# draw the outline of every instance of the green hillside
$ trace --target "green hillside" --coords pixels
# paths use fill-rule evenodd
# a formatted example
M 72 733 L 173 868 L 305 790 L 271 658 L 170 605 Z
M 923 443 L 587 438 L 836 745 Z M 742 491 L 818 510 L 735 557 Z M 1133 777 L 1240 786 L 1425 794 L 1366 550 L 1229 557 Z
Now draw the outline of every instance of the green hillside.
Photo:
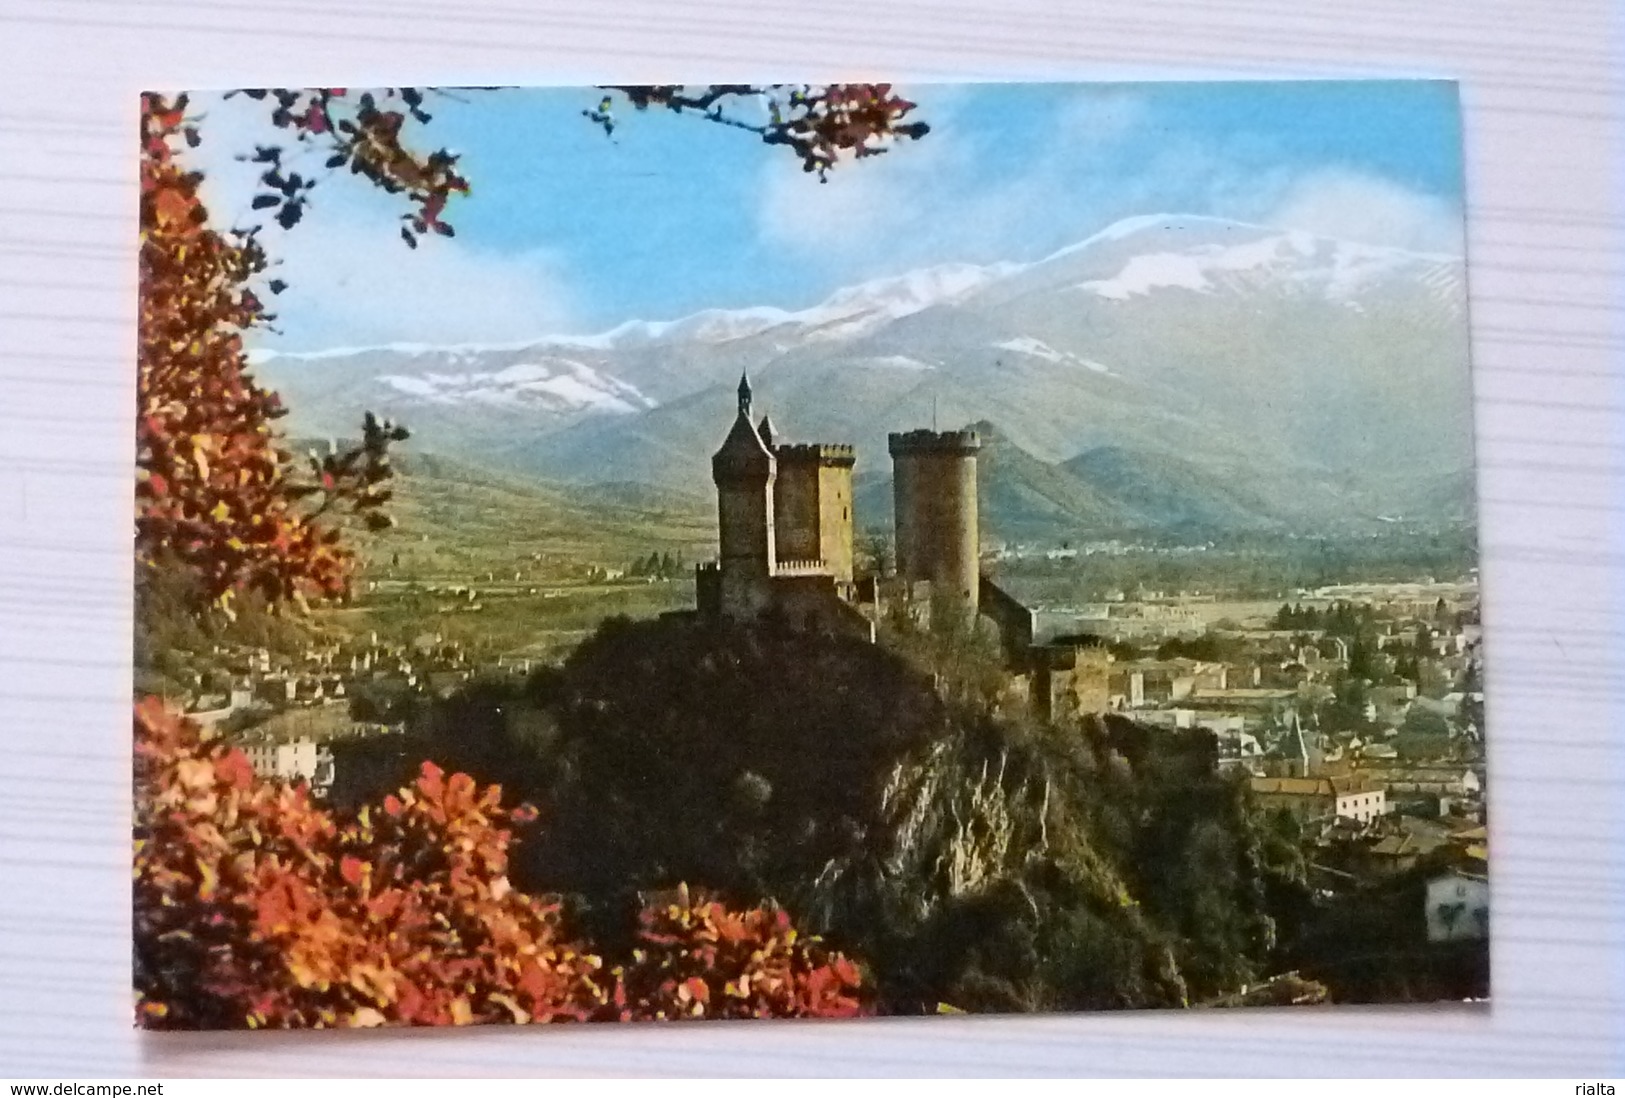
M 1002 540 L 1017 541 L 1078 539 L 1101 532 L 1120 529 L 1127 524 L 1127 513 L 1121 504 L 1063 467 L 1040 461 L 1011 441 L 992 423 L 984 421 L 972 425 L 983 441 L 978 461 L 979 502 L 984 533 Z
M 1266 531 L 1288 525 L 1279 515 L 1293 509 L 1288 505 L 1273 506 L 1265 494 L 1238 478 L 1168 455 L 1115 447 L 1098 447 L 1058 465 L 1042 461 L 1012 441 L 997 425 L 983 420 L 972 425 L 983 441 L 978 460 L 979 504 L 983 537 L 1004 542 L 1065 542 L 1138 534 L 1193 535 Z M 862 478 L 856 488 L 858 516 L 865 528 L 889 528 L 892 516 L 890 475 Z
M 395 498 L 390 507 L 398 526 L 367 542 L 369 574 L 402 578 L 470 578 L 488 574 L 535 573 L 540 563 L 548 575 L 561 575 L 593 565 L 614 569 L 653 552 L 671 552 L 691 561 L 711 555 L 715 539 L 714 506 L 709 498 L 633 485 L 567 486 L 489 469 L 432 454 L 408 452 L 396 457 Z
M 322 608 L 317 617 L 322 627 L 350 635 L 373 631 L 396 642 L 435 632 L 481 661 L 503 657 L 550 659 L 571 648 L 607 617 L 650 618 L 695 604 L 691 565 L 715 554 L 715 509 L 707 498 L 635 485 L 565 486 L 429 453 L 403 452 L 392 457 L 396 472 L 389 509 L 398 525 L 378 535 L 356 536 L 364 559 L 354 598 L 347 606 Z M 652 557 L 665 563 L 659 574 L 649 574 L 645 563 Z
M 1283 526 L 1276 507 L 1254 483 L 1166 454 L 1109 446 L 1091 449 L 1057 466 L 1059 471 L 1089 485 L 1114 503 L 1123 515 L 1126 524 L 1139 529 L 1200 532 L 1220 531 L 1233 532 L 1261 530 Z

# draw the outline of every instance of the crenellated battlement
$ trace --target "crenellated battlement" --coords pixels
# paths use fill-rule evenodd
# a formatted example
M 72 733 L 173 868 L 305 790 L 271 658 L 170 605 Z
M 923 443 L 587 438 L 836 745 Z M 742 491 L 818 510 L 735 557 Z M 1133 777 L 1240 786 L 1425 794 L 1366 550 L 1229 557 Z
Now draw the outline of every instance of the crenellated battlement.
M 809 560 L 782 560 L 775 562 L 773 572 L 775 576 L 814 575 L 827 575 L 831 573 L 831 569 L 828 563 L 822 559 L 811 559 Z
M 981 443 L 976 430 L 966 429 L 939 432 L 926 429 L 888 434 L 888 451 L 893 456 L 920 454 L 945 454 L 963 456 L 972 456 L 980 449 Z
M 855 462 L 855 449 L 851 444 L 839 443 L 811 443 L 807 444 L 786 444 L 775 447 L 775 455 L 780 464 L 817 464 L 833 466 L 852 466 Z

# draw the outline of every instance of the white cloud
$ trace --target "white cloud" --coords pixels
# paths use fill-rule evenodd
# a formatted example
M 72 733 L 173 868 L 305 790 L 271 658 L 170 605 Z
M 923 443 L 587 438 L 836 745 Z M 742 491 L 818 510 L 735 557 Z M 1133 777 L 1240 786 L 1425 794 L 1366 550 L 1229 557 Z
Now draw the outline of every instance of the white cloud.
M 976 181 L 978 163 L 1001 152 L 955 134 L 952 123 L 966 88 L 933 87 L 919 94 L 931 104 L 922 114 L 932 125 L 931 135 L 916 143 L 904 143 L 886 156 L 859 164 L 843 163 L 821 184 L 807 177 L 789 157 L 776 158 L 765 167 L 755 218 L 763 243 L 837 266 L 864 259 L 884 274 L 918 263 L 951 260 L 982 262 L 1008 259 L 1011 242 L 1029 239 L 1044 210 L 1067 204 L 1070 197 L 1094 185 L 1076 171 L 1080 151 L 1101 148 L 1122 138 L 1143 122 L 1147 108 L 1140 98 L 1125 91 L 1089 91 L 1066 101 L 1053 116 L 1044 152 L 1034 163 L 990 186 Z
M 571 297 L 553 259 L 545 253 L 496 254 L 469 247 L 454 239 L 427 236 L 412 250 L 399 238 L 399 221 L 370 219 L 304 226 L 270 238 L 282 263 L 277 272 L 290 286 L 272 305 L 299 320 L 283 345 L 288 349 L 310 349 L 329 344 L 500 342 L 520 340 L 571 328 Z
M 935 129 L 923 140 L 903 144 L 882 155 L 859 163 L 848 160 L 838 164 L 821 183 L 807 174 L 796 160 L 782 153 L 772 157 L 764 167 L 761 197 L 756 209 L 757 229 L 764 242 L 809 255 L 840 258 L 867 254 L 883 239 L 896 239 L 902 229 L 921 224 L 930 213 L 931 181 L 948 178 L 956 166 L 954 142 L 941 130 Z
M 216 224 L 241 228 L 261 224 L 261 242 L 277 265 L 269 274 L 288 283 L 286 291 L 268 302 L 283 336 L 262 330 L 253 334 L 255 345 L 288 350 L 314 350 L 328 346 L 400 342 L 447 343 L 478 341 L 517 341 L 573 327 L 573 298 L 556 258 L 547 252 L 503 253 L 471 246 L 460 238 L 428 235 L 413 250 L 399 237 L 404 200 L 375 190 L 347 173 L 324 174 L 321 149 L 302 146 L 269 123 L 265 105 L 240 97 L 229 100 L 197 98 L 206 112 L 203 144 L 185 154 L 188 162 L 204 172 L 203 197 Z M 299 224 L 287 231 L 270 223 L 271 211 L 252 211 L 252 198 L 263 190 L 257 179 L 267 166 L 244 161 L 258 144 L 281 146 L 284 169 L 321 179 Z M 456 199 L 446 219 L 456 225 Z
M 911 210 L 902 181 L 879 172 L 838 167 L 820 184 L 787 163 L 773 163 L 766 172 L 757 214 L 758 233 L 769 243 L 807 253 L 849 252 L 866 248 L 884 227 L 889 213 L 907 215 Z
M 1326 170 L 1301 177 L 1287 185 L 1274 208 L 1263 220 L 1284 228 L 1298 229 L 1335 238 L 1420 251 L 1460 255 L 1464 252 L 1462 211 L 1451 202 L 1409 189 L 1386 179 L 1346 170 Z

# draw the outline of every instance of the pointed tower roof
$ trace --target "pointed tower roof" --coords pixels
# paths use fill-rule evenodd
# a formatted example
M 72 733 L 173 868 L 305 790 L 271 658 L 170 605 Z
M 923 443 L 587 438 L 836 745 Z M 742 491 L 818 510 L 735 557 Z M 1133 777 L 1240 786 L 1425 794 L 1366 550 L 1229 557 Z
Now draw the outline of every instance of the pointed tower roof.
M 1285 730 L 1289 734 L 1284 749 L 1285 757 L 1296 765 L 1301 777 L 1310 777 L 1312 771 L 1317 769 L 1324 756 L 1321 747 L 1319 734 L 1306 728 L 1303 720 L 1294 707 L 1288 709 L 1284 715 Z
M 764 414 L 758 426 L 758 434 L 763 443 L 770 449 L 774 447 L 778 434 L 769 414 Z
M 751 391 L 747 375 L 742 374 L 738 390 L 738 412 L 732 428 L 713 458 L 713 478 L 716 484 L 765 481 L 773 475 L 775 468 L 773 453 L 751 421 Z

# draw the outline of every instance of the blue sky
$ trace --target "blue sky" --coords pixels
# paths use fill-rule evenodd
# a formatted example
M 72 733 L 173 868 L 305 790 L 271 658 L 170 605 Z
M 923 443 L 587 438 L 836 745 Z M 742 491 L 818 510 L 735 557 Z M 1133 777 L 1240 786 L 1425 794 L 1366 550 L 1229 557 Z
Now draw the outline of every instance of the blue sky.
M 810 306 L 841 286 L 937 263 L 1034 260 L 1127 216 L 1163 212 L 1224 216 L 1383 245 L 1458 254 L 1463 250 L 1461 140 L 1456 86 L 1446 81 L 924 85 L 903 88 L 933 132 L 880 157 L 842 165 L 821 185 L 784 149 L 765 146 L 750 133 L 660 111 L 639 114 L 622 107 L 613 139 L 580 115 L 600 97 L 593 89 L 537 89 L 455 93 L 430 99 L 434 120 L 418 134 L 418 145 L 457 150 L 474 190 L 448 210 L 458 235 L 409 251 L 396 234 L 400 205 L 342 177 L 317 189 L 307 221 L 288 234 L 267 230 L 291 288 L 278 301 L 280 335 L 261 336 L 262 345 L 301 350 L 389 342 L 486 342 L 606 329 L 630 318 L 665 319 L 709 307 Z M 264 137 L 246 100 L 212 103 L 200 159 L 212 211 L 246 223 L 254 173 L 231 157 Z

